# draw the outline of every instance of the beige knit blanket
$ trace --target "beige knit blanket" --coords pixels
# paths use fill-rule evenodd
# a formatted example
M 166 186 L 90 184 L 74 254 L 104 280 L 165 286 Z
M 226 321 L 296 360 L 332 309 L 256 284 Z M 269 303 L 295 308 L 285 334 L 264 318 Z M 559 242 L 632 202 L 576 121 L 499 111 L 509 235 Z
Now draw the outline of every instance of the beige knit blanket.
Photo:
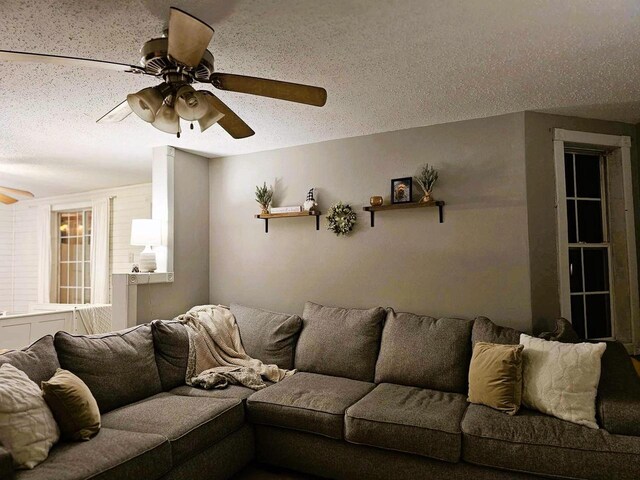
M 251 378 L 253 374 L 257 374 L 263 378 L 272 382 L 277 382 L 295 373 L 295 370 L 287 370 L 281 369 L 276 365 L 268 365 L 257 359 L 251 358 L 246 352 L 241 342 L 239 330 L 234 317 L 227 307 L 216 305 L 205 305 L 194 307 L 184 314 L 175 318 L 180 321 L 186 326 L 189 336 L 189 360 L 186 375 L 186 383 L 195 386 L 205 386 L 206 382 L 196 378 L 202 373 L 208 375 L 230 371 L 229 367 L 242 367 L 242 375 L 234 374 L 235 379 L 241 384 L 256 389 L 256 380 Z M 239 370 L 231 369 L 236 372 Z

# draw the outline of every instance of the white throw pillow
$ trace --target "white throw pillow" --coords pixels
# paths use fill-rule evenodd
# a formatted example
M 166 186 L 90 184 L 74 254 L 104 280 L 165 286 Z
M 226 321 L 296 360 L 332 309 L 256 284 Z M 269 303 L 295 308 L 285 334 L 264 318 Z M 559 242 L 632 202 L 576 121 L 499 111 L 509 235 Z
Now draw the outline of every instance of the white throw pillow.
M 11 453 L 15 467 L 31 469 L 47 458 L 50 449 L 59 438 L 59 430 L 51 412 L 44 399 L 40 388 L 26 374 L 10 364 L 3 364 L 0 368 L 0 444 Z
M 523 363 L 523 388 L 522 401 L 525 406 L 570 422 L 596 429 L 599 428 L 596 421 L 596 398 L 601 369 L 601 358 L 606 348 L 606 343 L 583 343 L 571 344 L 545 340 L 521 334 L 520 343 L 525 346 L 522 353 Z

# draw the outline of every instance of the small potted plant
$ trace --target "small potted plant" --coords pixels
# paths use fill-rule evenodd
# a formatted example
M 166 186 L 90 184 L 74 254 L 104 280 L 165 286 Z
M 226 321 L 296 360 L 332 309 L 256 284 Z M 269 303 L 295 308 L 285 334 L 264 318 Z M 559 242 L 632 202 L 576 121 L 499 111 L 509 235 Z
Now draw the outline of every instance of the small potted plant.
M 256 202 L 260 205 L 262 209 L 261 214 L 269 214 L 269 207 L 272 201 L 273 195 L 273 191 L 272 187 L 267 187 L 266 183 L 265 181 L 262 187 L 256 185 Z
M 423 195 L 421 199 L 420 198 L 420 203 L 431 203 L 435 200 L 432 199 L 432 191 L 435 184 L 438 179 L 438 173 L 436 169 L 427 163 L 420 170 L 418 174 L 415 179 L 418 184 L 423 191 Z

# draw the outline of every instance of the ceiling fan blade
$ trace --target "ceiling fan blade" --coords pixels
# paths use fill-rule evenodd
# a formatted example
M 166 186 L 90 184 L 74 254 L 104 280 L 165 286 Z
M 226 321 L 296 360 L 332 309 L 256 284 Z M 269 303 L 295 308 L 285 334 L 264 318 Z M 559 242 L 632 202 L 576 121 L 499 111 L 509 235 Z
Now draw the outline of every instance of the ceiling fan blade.
M 324 88 L 293 83 L 240 75 L 221 73 L 214 73 L 211 78 L 211 82 L 213 86 L 219 89 L 262 96 L 321 107 L 326 104 L 327 93 Z
M 6 195 L 0 193 L 0 203 L 7 204 L 12 204 L 17 202 L 17 200 L 16 199 Z
M 130 65 L 91 59 L 54 55 L 41 54 L 35 53 L 0 50 L 0 61 L 27 62 L 45 63 L 63 65 L 77 67 L 87 67 L 96 68 L 133 73 L 145 73 L 144 68 L 140 66 Z
M 0 190 L 4 190 L 6 192 L 17 195 L 25 196 L 33 198 L 34 194 L 28 191 L 12 188 L 8 187 L 0 186 Z
M 210 26 L 198 19 L 179 9 L 172 7 L 170 11 L 168 42 L 168 55 L 175 60 L 184 65 L 195 68 L 200 62 L 214 34 L 214 30 Z
M 249 137 L 255 134 L 255 133 L 245 122 L 217 97 L 210 92 L 206 91 L 202 91 L 204 92 L 208 101 L 214 108 L 224 115 L 217 123 L 231 135 L 234 139 L 240 139 Z
M 114 123 L 119 122 L 129 116 L 132 112 L 132 111 L 126 99 L 121 103 L 108 112 L 96 121 L 96 123 Z

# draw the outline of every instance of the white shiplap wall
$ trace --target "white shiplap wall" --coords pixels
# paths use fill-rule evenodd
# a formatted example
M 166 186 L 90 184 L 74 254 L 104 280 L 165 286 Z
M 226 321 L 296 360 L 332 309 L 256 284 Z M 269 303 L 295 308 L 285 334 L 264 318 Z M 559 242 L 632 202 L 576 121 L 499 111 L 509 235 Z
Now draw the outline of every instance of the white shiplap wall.
M 134 247 L 129 245 L 130 238 L 131 220 L 135 218 L 151 218 L 151 183 L 83 193 L 66 196 L 18 202 L 11 207 L 13 219 L 7 222 L 7 230 L 15 240 L 8 261 L 9 277 L 4 277 L 4 217 L 0 210 L 0 249 L 0 278 L 8 278 L 9 282 L 3 282 L 0 286 L 0 310 L 7 310 L 15 312 L 27 312 L 30 303 L 37 303 L 37 268 L 36 205 L 48 203 L 54 206 L 67 205 L 90 205 L 92 198 L 108 196 L 112 198 L 110 255 L 112 273 L 124 273 L 130 271 L 132 263 L 136 262 L 143 247 Z M 4 283 L 8 284 L 8 294 L 4 293 Z
M 12 283 L 10 280 L 12 276 L 13 231 L 13 207 L 8 205 L 0 204 L 0 310 L 10 310 L 12 295 Z

